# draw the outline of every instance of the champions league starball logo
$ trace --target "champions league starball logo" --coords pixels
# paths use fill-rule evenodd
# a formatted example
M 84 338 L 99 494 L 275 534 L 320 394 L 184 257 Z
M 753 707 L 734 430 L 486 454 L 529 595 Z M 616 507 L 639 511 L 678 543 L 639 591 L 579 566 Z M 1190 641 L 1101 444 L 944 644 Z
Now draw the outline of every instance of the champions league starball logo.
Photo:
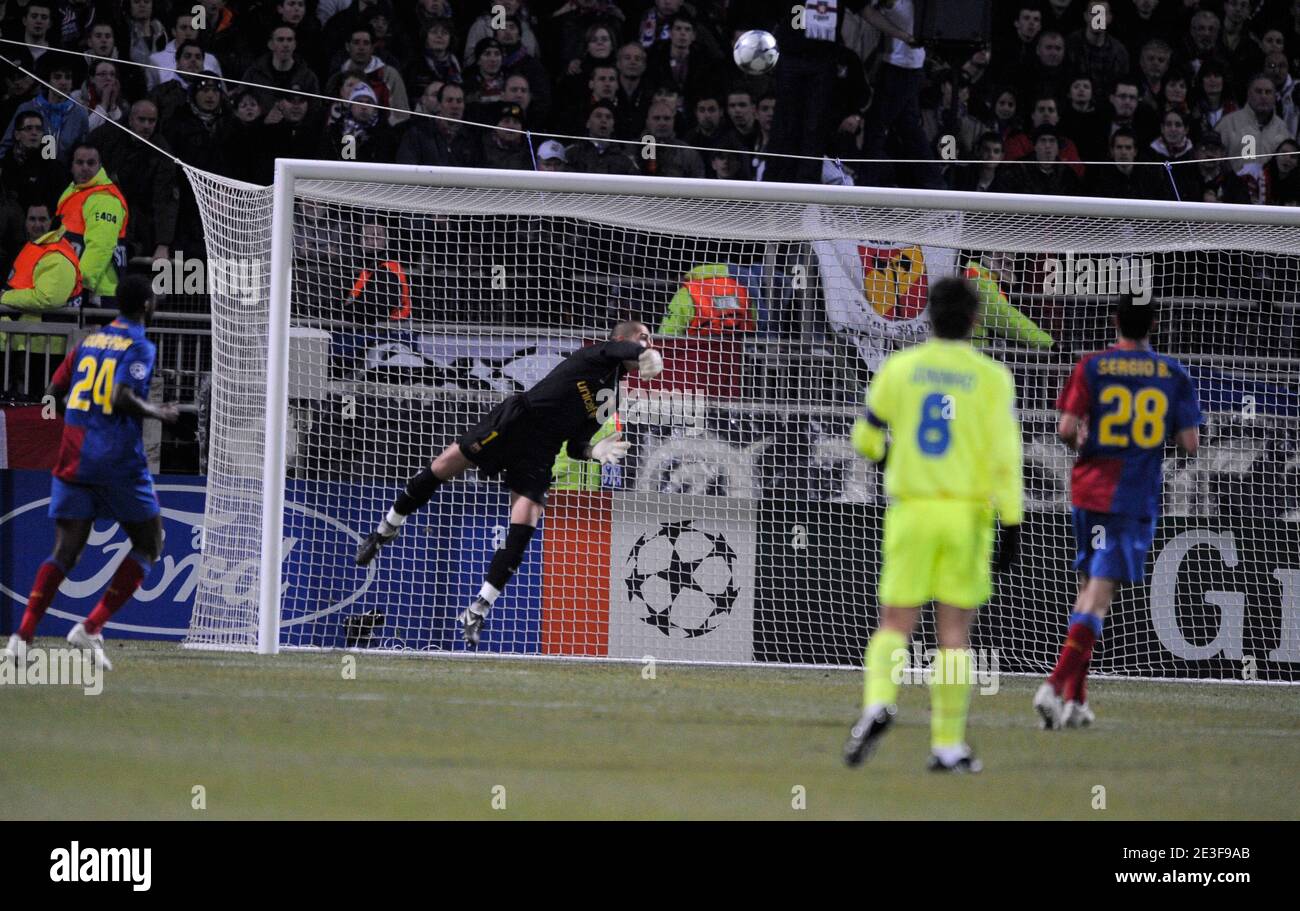
M 695 528 L 693 520 L 661 524 L 656 532 L 641 535 L 629 550 L 625 582 L 629 601 L 644 612 L 641 619 L 668 638 L 689 639 L 705 635 L 717 629 L 723 618 L 731 613 L 739 594 L 736 583 L 737 555 L 723 536 Z

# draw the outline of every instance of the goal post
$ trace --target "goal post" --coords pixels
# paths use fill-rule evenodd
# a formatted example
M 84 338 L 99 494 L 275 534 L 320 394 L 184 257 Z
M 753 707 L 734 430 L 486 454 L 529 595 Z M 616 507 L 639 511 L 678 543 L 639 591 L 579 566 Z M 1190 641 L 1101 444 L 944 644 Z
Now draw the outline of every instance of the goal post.
M 976 344 L 1014 371 L 1025 440 L 1027 513 L 1022 558 L 977 620 L 973 644 L 1008 672 L 1050 671 L 1074 596 L 1068 493 L 1070 454 L 1054 439 L 1055 396 L 1077 358 L 1112 341 L 1108 309 L 1124 291 L 1148 296 L 1161 310 L 1155 345 L 1190 366 L 1207 416 L 1202 454 L 1167 459 L 1164 514 L 1143 584 L 1120 593 L 1094 664 L 1100 673 L 1134 677 L 1295 682 L 1300 661 L 1300 216 L 1282 208 L 278 160 L 274 188 L 254 188 L 188 169 L 208 237 L 214 329 L 213 429 L 203 553 L 188 646 L 276 652 L 281 646 L 459 652 L 454 617 L 472 597 L 508 519 L 501 485 L 472 473 L 444 488 L 370 568 L 355 567 L 350 556 L 409 476 L 506 395 L 526 388 L 571 351 L 601 339 L 615 320 L 634 316 L 659 331 L 669 369 L 661 382 L 628 381 L 616 405 L 632 450 L 619 470 L 560 463 L 541 529 L 485 630 L 484 650 L 509 654 L 856 667 L 874 620 L 883 494 L 877 473 L 854 456 L 846 441 L 870 376 L 887 353 L 925 337 L 925 290 L 944 274 L 968 275 L 986 303 Z M 725 324 L 708 324 L 702 312 L 732 307 Z

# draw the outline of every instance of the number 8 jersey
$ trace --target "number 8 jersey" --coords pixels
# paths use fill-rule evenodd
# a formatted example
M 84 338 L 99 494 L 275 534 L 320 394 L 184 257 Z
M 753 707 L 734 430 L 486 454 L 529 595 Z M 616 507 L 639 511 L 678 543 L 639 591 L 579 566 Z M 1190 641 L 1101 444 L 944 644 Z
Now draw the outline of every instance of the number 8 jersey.
M 1195 386 L 1185 368 L 1174 358 L 1125 341 L 1102 351 L 1087 355 L 1076 364 L 1056 403 L 1059 410 L 1088 422 L 1088 435 L 1071 472 L 1072 505 L 1081 509 L 1144 518 L 1159 516 L 1165 441 L 1177 432 L 1198 426 L 1203 420 Z
M 64 481 L 90 485 L 132 481 L 149 472 L 143 444 L 141 418 L 113 410 L 113 394 L 117 385 L 125 383 L 142 399 L 147 399 L 156 355 L 155 345 L 146 338 L 143 324 L 119 319 L 82 340 L 67 356 L 52 379 L 55 389 L 69 389 L 61 445 L 53 475 Z

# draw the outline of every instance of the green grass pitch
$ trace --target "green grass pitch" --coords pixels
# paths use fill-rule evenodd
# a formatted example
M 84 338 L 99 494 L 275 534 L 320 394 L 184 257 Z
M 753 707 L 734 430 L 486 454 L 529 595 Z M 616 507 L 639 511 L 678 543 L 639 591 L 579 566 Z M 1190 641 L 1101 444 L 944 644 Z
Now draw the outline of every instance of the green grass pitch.
M 974 695 L 969 738 L 987 765 L 983 775 L 961 778 L 927 774 L 928 695 L 924 686 L 904 686 L 898 722 L 872 760 L 857 770 L 843 768 L 838 752 L 859 703 L 861 674 L 838 671 L 657 666 L 655 679 L 644 679 L 640 664 L 355 656 L 355 679 L 343 679 L 344 653 L 288 653 L 273 658 L 109 642 L 115 665 L 98 697 L 69 686 L 0 686 L 0 815 L 7 819 L 76 818 L 473 818 L 976 819 L 1300 818 L 1294 775 L 1300 728 L 1293 688 L 1100 681 L 1090 691 L 1100 724 L 1090 731 L 1039 732 L 1028 703 L 1037 680 L 1004 677 L 997 695 Z M 1094 809 L 1099 787 L 1104 788 L 1105 809 Z M 192 808 L 200 785 L 207 808 Z

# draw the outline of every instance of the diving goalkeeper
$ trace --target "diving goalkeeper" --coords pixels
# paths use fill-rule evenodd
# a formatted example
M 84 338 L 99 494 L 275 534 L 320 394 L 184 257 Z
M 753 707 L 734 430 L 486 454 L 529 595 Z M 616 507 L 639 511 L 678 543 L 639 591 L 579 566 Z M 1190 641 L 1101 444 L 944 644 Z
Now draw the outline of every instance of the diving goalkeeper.
M 968 636 L 978 607 L 990 597 L 995 511 L 1002 524 L 998 571 L 1008 570 L 1018 551 L 1023 502 L 1021 438 L 1015 410 L 1014 380 L 1006 367 L 973 349 L 970 341 L 979 319 L 980 301 L 969 281 L 953 278 L 940 281 L 930 290 L 928 310 L 934 337 L 888 357 L 869 385 L 866 413 L 853 425 L 852 442 L 858 453 L 884 465 L 884 483 L 890 502 L 884 517 L 881 570 L 878 581 L 880 624 L 866 647 L 864 709 L 845 746 L 844 759 L 852 767 L 863 761 L 892 722 L 908 644 L 922 607 L 935 600 L 939 650 L 931 681 L 931 770 L 978 773 L 981 766 L 964 740 L 973 670 Z
M 637 321 L 618 322 L 605 342 L 575 351 L 530 389 L 505 400 L 409 481 L 375 531 L 362 543 L 355 560 L 360 565 L 370 564 L 382 546 L 396 538 L 406 517 L 427 503 L 438 489 L 474 465 L 489 478 L 502 473 L 510 494 L 510 523 L 504 546 L 495 552 L 477 598 L 459 617 L 463 638 L 469 646 L 476 648 L 489 611 L 520 564 L 541 517 L 556 458 L 563 446 L 570 458 L 617 464 L 630 448 L 617 431 L 593 444 L 592 439 L 608 415 L 598 416 L 601 402 L 610 401 L 625 371 L 635 371 L 648 380 L 663 371 L 662 356 L 654 349 L 649 327 Z

